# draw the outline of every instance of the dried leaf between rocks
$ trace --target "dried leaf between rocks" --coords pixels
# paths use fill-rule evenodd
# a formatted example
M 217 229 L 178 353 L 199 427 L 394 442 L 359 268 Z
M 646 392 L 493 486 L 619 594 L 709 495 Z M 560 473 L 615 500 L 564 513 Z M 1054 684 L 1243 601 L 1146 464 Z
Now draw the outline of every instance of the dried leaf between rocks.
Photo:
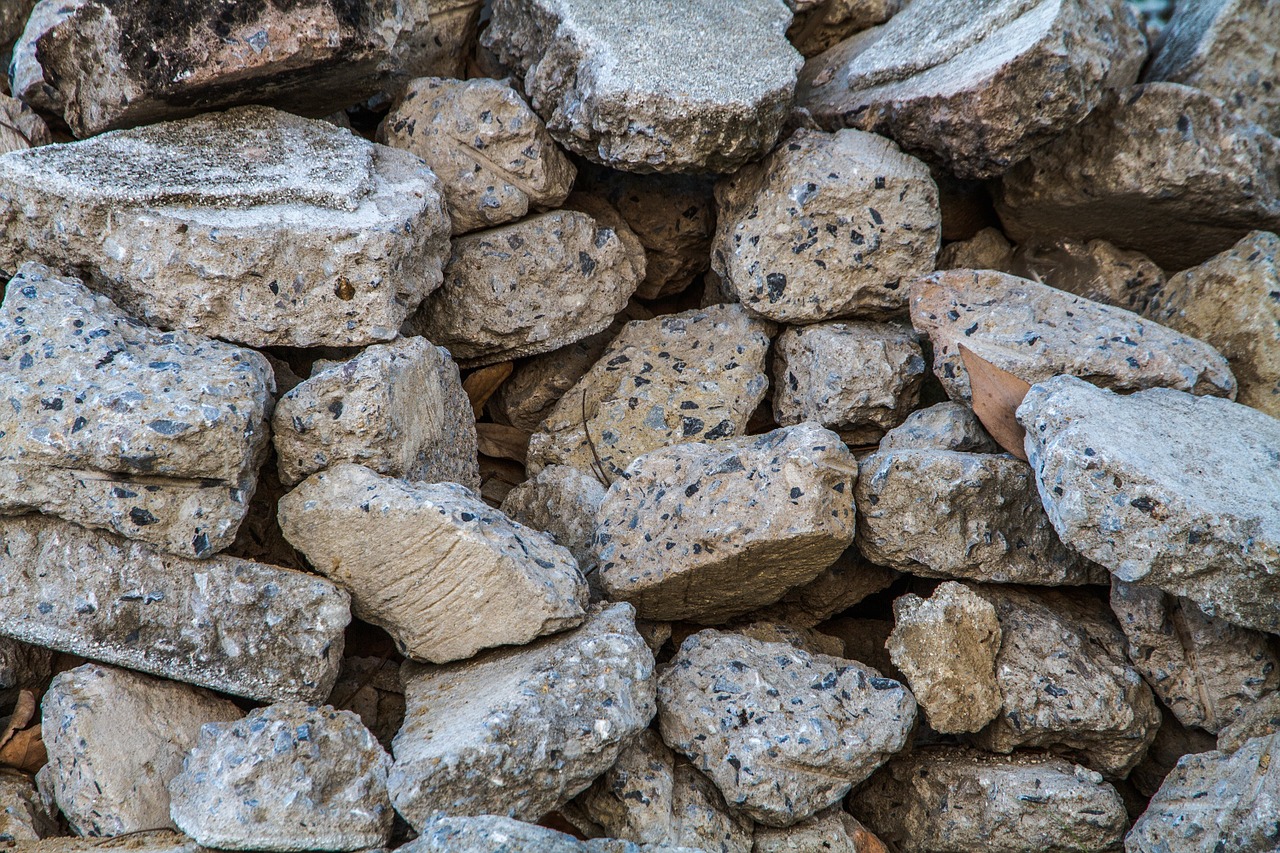
M 463 390 L 467 395 L 473 410 L 474 417 L 479 418 L 486 403 L 509 377 L 513 373 L 514 363 L 509 361 L 480 368 L 468 375 L 462 383 Z
M 476 424 L 479 453 L 495 458 L 511 460 L 525 465 L 528 446 L 531 434 L 518 428 L 494 423 L 480 423 Z
M 12 767 L 28 772 L 35 772 L 47 762 L 47 755 L 41 736 L 41 726 L 38 721 L 33 725 L 29 725 L 36 716 L 38 701 L 34 691 L 24 689 L 20 691 L 15 711 L 8 719 L 0 736 L 0 765 Z
M 978 356 L 962 344 L 957 345 L 970 381 L 973 410 L 983 426 L 1001 447 L 1019 459 L 1027 461 L 1024 445 L 1025 431 L 1017 421 L 1015 413 L 1030 388 L 1029 383 Z

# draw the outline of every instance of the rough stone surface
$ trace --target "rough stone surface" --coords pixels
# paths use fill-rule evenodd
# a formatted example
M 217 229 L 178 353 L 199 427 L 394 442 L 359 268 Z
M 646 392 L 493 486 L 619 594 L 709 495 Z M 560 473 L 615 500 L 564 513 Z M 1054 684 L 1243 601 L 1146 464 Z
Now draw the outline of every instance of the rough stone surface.
M 1001 452 L 1000 448 L 984 429 L 972 409 L 964 404 L 948 401 L 915 411 L 882 438 L 878 446 L 879 451 L 920 449 L 929 450 L 942 450 L 985 454 Z
M 1170 774 L 1125 839 L 1125 853 L 1191 853 L 1195 851 L 1229 850 L 1244 853 L 1262 853 L 1274 850 L 1280 833 L 1280 746 L 1280 735 L 1252 739 L 1231 755 L 1213 751 L 1184 757 Z
M 757 620 L 745 623 L 737 623 L 725 630 L 765 643 L 786 643 L 811 654 L 818 654 L 840 657 L 844 656 L 844 644 L 841 639 L 810 628 L 801 628 L 782 622 L 770 620 Z
M 591 472 L 597 453 L 607 479 L 617 478 L 633 459 L 652 450 L 684 442 L 709 441 L 740 436 L 769 387 L 764 365 L 772 324 L 751 317 L 740 305 L 720 305 L 629 323 L 611 343 L 593 367 L 559 401 L 529 442 L 528 468 L 534 474 L 549 464 L 565 464 Z
M 433 812 L 504 815 L 533 820 L 569 801 L 615 762 L 619 753 L 648 725 L 654 713 L 654 659 L 635 627 L 631 606 L 616 604 L 593 609 L 582 627 L 517 648 L 494 651 L 470 661 L 443 666 L 405 665 L 403 672 L 407 703 L 406 722 L 392 744 L 396 760 L 388 781 L 397 812 L 423 833 Z
M 13 153 L 0 159 L 0 269 L 15 270 L 23 259 L 77 271 L 132 315 L 158 327 L 183 329 L 254 346 L 362 345 L 392 339 L 407 315 L 439 284 L 448 246 L 448 222 L 436 177 L 410 153 L 369 143 L 345 130 L 263 107 L 247 107 L 144 128 L 104 134 L 85 141 Z
M 850 36 L 884 22 L 898 12 L 904 3 L 900 0 L 809 0 L 786 0 L 796 14 L 788 31 L 788 38 L 800 53 L 807 58 L 817 55 Z
M 1081 120 L 1099 103 L 1107 89 L 1133 83 L 1146 56 L 1146 44 L 1133 11 L 1121 0 L 1003 0 L 985 3 L 957 3 L 950 0 L 915 0 L 883 26 L 839 44 L 805 64 L 796 99 L 824 128 L 855 127 L 892 137 L 905 149 L 933 159 L 961 178 L 994 177 Z
M 635 172 L 733 171 L 771 149 L 789 113 L 801 57 L 784 38 L 792 14 L 781 0 L 747 0 L 727 6 L 714 0 L 696 0 L 675 4 L 654 0 L 497 0 L 481 43 L 524 77 L 524 88 L 554 138 L 571 151 L 605 166 Z
M 1280 732 L 1280 692 L 1273 692 L 1245 708 L 1243 713 L 1218 733 L 1217 748 L 1226 753 L 1233 753 L 1252 738 L 1268 736 Z
M 377 141 L 410 151 L 423 158 L 440 179 L 454 235 L 523 218 L 533 208 L 558 207 L 569 194 L 576 174 L 575 168 L 549 137 L 542 122 L 514 89 L 503 81 L 484 79 L 458 80 L 429 77 L 411 81 L 379 129 Z
M 0 11 L 0 47 L 6 46 L 14 42 L 21 33 L 32 8 L 37 0 L 10 0 Z
M 348 710 L 354 712 L 388 751 L 393 739 L 403 722 L 405 708 L 404 693 L 400 678 L 401 665 L 384 657 L 348 656 L 343 661 L 339 675 L 326 703 L 340 710 Z
M 568 466 L 553 465 L 547 467 L 511 491 L 501 504 L 501 511 L 520 524 L 547 533 L 558 543 L 570 551 L 584 575 L 592 573 L 597 562 L 592 541 L 596 524 L 596 514 L 605 496 L 605 487 L 596 479 Z
M 24 853 L 93 853 L 111 851 L 134 853 L 210 853 L 210 848 L 203 847 L 186 835 L 168 830 L 160 830 L 127 836 L 118 839 L 50 837 L 25 847 Z
M 813 851 L 831 851 L 835 853 L 881 853 L 885 848 L 875 846 L 875 842 L 867 837 L 871 835 L 864 826 L 849 814 L 838 807 L 833 808 L 786 828 L 757 826 L 751 853 L 809 853 Z
M 1208 618 L 1192 601 L 1169 595 L 1155 588 L 1139 586 L 1113 579 L 1110 605 L 1128 639 L 1128 656 L 1164 705 L 1186 726 L 1198 726 L 1214 734 L 1265 694 L 1280 688 L 1280 662 L 1270 647 L 1267 635 L 1239 627 L 1219 619 Z
M 1167 775 L 1184 755 L 1209 751 L 1215 748 L 1214 736 L 1198 728 L 1185 728 L 1167 708 L 1161 707 L 1162 721 L 1156 736 L 1142 761 L 1130 773 L 1127 780 L 1138 793 L 1148 799 L 1159 789 Z M 1132 816 L 1136 817 L 1139 810 L 1131 809 Z
M 238 720 L 243 714 L 235 704 L 200 689 L 120 669 L 89 663 L 56 675 L 43 700 L 42 738 L 49 756 L 55 798 L 73 833 L 84 836 L 112 836 L 149 829 L 170 828 L 168 783 L 181 769 L 182 761 L 205 723 Z
M 932 340 L 935 374 L 952 400 L 970 400 L 969 377 L 958 348 L 961 344 L 988 362 L 1032 384 L 1060 374 L 1079 375 L 1100 386 L 1126 391 L 1165 386 L 1197 394 L 1233 397 L 1237 386 L 1226 359 L 1206 343 L 1186 336 L 1123 309 L 1097 303 L 1051 287 L 995 271 L 954 270 L 917 279 L 912 287 L 911 314 L 913 326 Z
M 53 143 L 53 138 L 44 120 L 22 102 L 0 93 L 0 155 L 14 151 L 20 151 Z
M 934 745 L 893 759 L 850 798 L 851 812 L 886 841 L 915 853 L 980 850 L 992 853 L 1023 853 L 1034 850 L 1044 853 L 1106 853 L 1117 850 L 1129 822 L 1119 793 L 1097 773 L 1059 758 L 1032 753 L 994 756 L 959 747 Z
M 290 701 L 257 709 L 240 721 L 206 724 L 183 764 L 183 770 L 170 784 L 172 818 L 179 828 L 203 845 L 224 849 L 248 849 L 270 851 L 347 851 L 379 846 L 389 841 L 394 816 L 385 784 L 391 759 L 354 713 Z
M 1156 321 L 1211 344 L 1226 357 L 1239 384 L 1237 401 L 1280 419 L 1280 299 L 1273 295 L 1280 291 L 1280 236 L 1265 232 L 1252 232 L 1230 249 L 1199 266 L 1179 272 L 1155 293 L 1144 313 Z
M 1001 629 L 993 606 L 961 584 L 946 581 L 927 600 L 911 593 L 895 599 L 893 607 L 895 626 L 889 640 L 888 650 L 895 666 L 902 671 L 931 728 L 940 733 L 977 732 L 1001 711 L 1002 698 L 995 674 L 995 662 L 1001 643 Z
M 761 162 L 746 166 L 716 185 L 717 227 L 712 249 L 712 267 L 748 309 L 779 322 L 806 323 L 848 316 L 881 316 L 901 311 L 907 297 L 906 282 L 913 276 L 931 272 L 940 243 L 940 210 L 936 185 L 923 162 L 902 153 L 890 139 L 849 129 L 832 134 L 800 129 Z
M 811 581 L 851 544 L 855 530 L 853 492 L 857 462 L 835 434 L 810 422 L 764 434 L 707 444 L 693 443 L 657 450 L 636 459 L 608 491 L 598 511 L 594 542 L 602 585 L 611 599 L 631 601 L 642 618 L 662 620 L 684 619 L 712 625 L 778 600 L 788 589 Z
M 161 553 L 147 545 L 88 530 L 58 519 L 29 515 L 0 519 L 0 632 L 23 641 L 261 701 L 318 700 L 328 695 L 342 657 L 343 631 L 350 619 L 348 595 L 323 578 L 234 558 L 218 557 L 198 561 Z
M 1275 95 L 1280 79 L 1280 8 L 1266 0 L 1210 0 L 1179 5 L 1164 32 L 1160 47 L 1142 78 L 1147 81 L 1169 81 L 1191 86 L 1223 99 L 1241 118 L 1256 122 L 1273 134 L 1280 133 L 1280 106 Z
M 15 849 L 18 842 L 36 842 L 41 836 L 41 830 L 47 829 L 43 822 L 36 789 L 28 776 L 16 770 L 5 768 L 0 770 L 0 843 L 13 843 Z
M 1012 263 L 1014 248 L 999 229 L 992 227 L 985 227 L 969 239 L 952 242 L 941 248 L 936 267 L 940 270 L 965 269 L 990 269 L 1008 271 Z
M 1197 89 L 1173 83 L 1153 83 L 1120 91 L 1103 102 L 1085 122 L 1053 141 L 1005 175 L 996 195 L 997 210 L 1007 235 L 1019 241 L 1037 233 L 1087 240 L 1100 238 L 1127 249 L 1141 251 L 1166 270 L 1184 269 L 1228 249 L 1252 230 L 1280 230 L 1280 180 L 1272 165 L 1280 154 L 1280 139 L 1232 114 L 1223 101 Z
M 1104 240 L 1088 240 L 1032 238 L 1019 245 L 1006 266 L 992 268 L 1003 270 L 1024 279 L 1030 279 L 1090 300 L 1145 314 L 1146 306 L 1165 284 L 1165 274 L 1154 262 L 1140 252 L 1119 249 Z
M 431 482 L 455 482 L 473 488 L 479 488 L 475 419 L 459 378 L 459 372 L 447 351 L 420 337 L 408 337 L 367 348 L 349 360 L 340 362 L 316 361 L 311 377 L 282 396 L 273 416 L 273 436 L 281 484 L 291 486 L 318 471 L 345 461 L 360 464 L 387 475 Z
M 571 835 L 543 826 L 494 815 L 466 817 L 438 814 L 429 818 L 418 838 L 399 849 L 405 853 L 705 853 L 696 849 L 658 844 L 637 844 L 616 839 L 596 839 L 581 841 Z
M 185 556 L 207 557 L 231 544 L 246 511 L 268 443 L 267 419 L 275 387 L 270 364 L 256 352 L 186 332 L 163 333 L 140 325 L 104 297 L 92 294 L 76 279 L 59 277 L 39 264 L 25 264 L 8 284 L 0 311 L 0 374 L 7 387 L 8 403 L 0 416 L 0 513 L 37 511 L 54 514 L 86 526 L 109 530 Z
M 1280 494 L 1279 421 L 1248 407 L 1211 397 L 1198 397 L 1162 388 L 1120 396 L 1072 377 L 1061 377 L 1033 386 L 1018 412 L 1027 433 L 1026 447 L 1047 514 L 1064 542 L 1110 570 L 1121 581 L 1156 587 L 1193 601 L 1208 615 L 1275 634 L 1280 627 Z
M 870 563 L 855 548 L 851 547 L 812 580 L 789 590 L 776 603 L 752 612 L 752 618 L 768 619 L 802 628 L 811 628 L 826 619 L 853 606 L 867 597 L 888 587 L 899 575 L 893 570 Z
M 1048 591 L 1034 594 L 1007 587 L 983 586 L 972 589 L 995 607 L 1003 639 L 996 661 L 996 676 L 1003 698 L 1003 708 L 994 721 L 974 738 L 977 745 L 992 752 L 1009 753 L 1020 747 L 1040 747 L 1059 752 L 1111 777 L 1122 778 L 1141 760 L 1160 724 L 1160 713 L 1150 690 L 1125 656 L 1125 637 L 1109 618 L 1105 605 L 1087 596 Z
M 785 426 L 812 420 L 836 432 L 851 446 L 875 443 L 888 430 L 900 424 L 917 405 L 926 367 L 916 336 L 909 328 L 896 324 L 850 321 L 789 328 L 775 341 L 773 369 L 773 409 L 776 422 Z
M 732 809 L 768 826 L 789 826 L 832 805 L 902 747 L 917 715 L 915 701 L 903 686 L 853 661 L 824 655 L 812 655 L 785 643 L 764 643 L 738 635 L 706 629 L 688 638 L 658 682 L 659 718 L 663 740 L 714 780 Z
M 462 78 L 466 76 L 467 66 L 475 51 L 477 29 L 484 0 L 426 0 L 428 23 L 426 28 L 416 28 L 410 35 L 412 40 L 410 69 L 413 76 L 428 76 Z
M 382 476 L 365 467 L 344 463 L 307 479 L 280 501 L 279 516 L 283 533 L 319 571 L 351 593 L 353 614 L 388 631 L 403 655 L 417 661 L 441 663 L 468 658 L 488 647 L 525 644 L 540 636 L 572 627 L 582 622 L 588 589 L 571 554 L 546 535 L 514 522 L 466 488 L 452 483 L 411 483 Z
M 49 649 L 27 644 L 7 637 L 0 637 L 0 706 L 12 707 L 22 689 L 28 689 L 34 692 L 45 688 L 52 674 L 53 652 Z
M 109 129 L 147 124 L 246 103 L 260 103 L 287 108 L 301 114 L 320 117 L 377 93 L 397 75 L 405 73 L 412 33 L 427 26 L 427 5 L 386 0 L 362 0 L 341 6 L 319 0 L 286 4 L 259 2 L 237 5 L 232 13 L 210 3 L 175 10 L 164 2 L 126 3 L 115 0 L 87 0 L 37 39 L 37 57 L 45 79 L 59 92 L 63 117 L 78 137 L 90 136 Z
M 9 90 L 14 96 L 35 109 L 47 114 L 61 115 L 63 104 L 61 93 L 45 79 L 44 73 L 37 56 L 38 41 L 44 34 L 72 15 L 87 0 L 40 0 L 32 8 L 24 27 L 14 43 L 8 67 Z
M 1040 502 L 1034 473 L 1025 463 L 1006 454 L 969 453 L 938 449 L 907 448 L 873 452 L 861 460 L 855 493 L 858 519 L 857 545 L 863 554 L 875 563 L 919 575 L 1041 585 L 1085 584 L 1105 580 L 1105 574 L 1062 543 Z
M 462 366 L 473 367 L 551 351 L 605 329 L 626 305 L 644 274 L 644 252 L 630 250 L 616 231 L 577 211 L 561 210 L 453 240 L 452 256 L 444 271 L 444 286 L 426 299 L 404 328 L 448 348 Z
M 606 835 L 633 842 L 691 847 L 714 853 L 752 853 L 752 822 L 742 817 L 727 813 L 723 797 L 710 779 L 685 761 L 679 760 L 654 731 L 646 730 L 619 755 L 617 762 L 573 802 Z

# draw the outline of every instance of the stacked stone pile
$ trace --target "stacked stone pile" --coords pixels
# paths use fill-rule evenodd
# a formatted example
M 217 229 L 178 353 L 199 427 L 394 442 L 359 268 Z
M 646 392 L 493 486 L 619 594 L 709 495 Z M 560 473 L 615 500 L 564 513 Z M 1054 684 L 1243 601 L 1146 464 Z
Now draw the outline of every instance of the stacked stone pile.
M 1252 0 L 530 0 L 0 0 L 0 50 L 10 57 L 0 122 L 0 847 L 38 851 L 450 851 L 454 853 L 952 853 L 1280 851 L 1280 5 Z

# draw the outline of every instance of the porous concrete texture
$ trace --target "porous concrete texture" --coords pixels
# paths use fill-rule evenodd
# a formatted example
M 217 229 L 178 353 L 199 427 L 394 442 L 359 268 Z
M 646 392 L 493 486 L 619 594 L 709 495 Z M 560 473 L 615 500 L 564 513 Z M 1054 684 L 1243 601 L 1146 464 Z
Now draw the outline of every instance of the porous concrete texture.
M 172 818 L 179 828 L 203 845 L 225 850 L 246 849 L 266 851 L 355 851 L 385 845 L 390 839 L 394 815 L 385 785 L 391 759 L 354 713 L 298 702 L 286 702 L 251 711 L 246 717 L 230 722 L 206 724 L 170 787 Z
M 842 317 L 877 317 L 900 312 L 906 301 L 909 279 L 932 271 L 940 242 L 940 213 L 937 188 L 925 164 L 901 152 L 892 141 L 873 134 L 846 129 L 834 134 L 800 129 L 757 164 L 747 165 L 716 185 L 717 228 L 712 247 L 712 268 L 750 311 L 779 322 L 808 323 Z
M 788 35 L 789 41 L 808 59 L 855 34 L 887 20 L 899 11 L 904 4 L 901 0 L 785 0 L 795 13 Z
M 1280 692 L 1272 692 L 1245 708 L 1242 714 L 1218 733 L 1216 748 L 1226 753 L 1233 753 L 1251 739 L 1268 736 L 1280 732 Z
M 277 454 L 280 483 L 289 488 L 319 470 L 344 462 L 359 464 L 387 475 L 431 482 L 455 482 L 473 488 L 479 488 L 475 420 L 456 367 L 446 350 L 416 336 L 370 346 L 346 361 L 316 361 L 310 377 L 282 395 L 273 415 L 273 440 Z
M 768 387 L 765 360 L 773 324 L 754 318 L 740 305 L 718 305 L 629 323 L 610 344 L 591 369 L 562 396 L 528 444 L 528 469 L 534 474 L 549 464 L 567 464 L 587 472 L 599 466 L 606 481 L 618 477 L 634 458 L 652 450 L 681 443 L 731 438 L 745 433 L 748 419 L 763 399 Z
M 1084 122 L 1034 153 L 1004 176 L 996 194 L 997 209 L 1007 235 L 1019 241 L 1038 233 L 1084 240 L 1102 238 L 1120 247 L 1142 252 L 1166 270 L 1181 270 L 1226 250 L 1253 230 L 1280 231 L 1280 181 L 1271 165 L 1280 154 L 1280 141 L 1262 128 L 1233 114 L 1226 103 L 1203 91 L 1175 83 L 1151 83 L 1118 91 L 1106 99 Z
M 1111 88 L 1134 83 L 1146 55 L 1146 43 L 1135 14 L 1122 0 L 1007 0 L 957 3 L 950 0 L 916 0 L 882 26 L 840 43 L 808 62 L 802 72 L 796 100 L 823 128 L 855 127 L 889 136 L 907 150 L 933 160 L 961 178 L 988 178 L 998 175 L 1085 118 Z
M 592 608 L 583 626 L 518 648 L 491 651 L 475 659 L 443 666 L 406 665 L 403 670 L 407 704 L 406 721 L 393 742 L 395 761 L 388 783 L 397 812 L 424 835 L 434 813 L 445 811 L 462 815 L 504 815 L 532 821 L 572 799 L 615 762 L 619 753 L 647 727 L 655 712 L 654 658 L 634 624 L 633 608 L 623 603 Z
M 732 810 L 765 825 L 786 827 L 833 805 L 904 745 L 916 718 L 916 704 L 907 688 L 851 660 L 808 653 L 785 643 L 768 643 L 708 628 L 687 638 L 658 683 L 658 710 L 662 739 L 715 781 Z
M 789 590 L 776 602 L 752 612 L 751 617 L 786 623 L 802 628 L 811 628 L 823 621 L 857 604 L 869 596 L 886 588 L 899 576 L 894 570 L 870 563 L 855 547 L 850 547 L 812 580 Z
M 570 193 L 577 170 L 549 137 L 542 122 L 512 87 L 503 81 L 484 79 L 460 80 L 429 77 L 411 80 L 379 128 L 377 141 L 408 150 L 424 159 L 440 180 L 454 235 L 521 219 L 533 209 L 557 208 Z
M 837 805 L 789 827 L 781 828 L 756 825 L 752 853 L 804 853 L 815 850 L 828 851 L 835 853 L 881 853 L 884 849 L 877 839 L 858 821 Z
M 362 466 L 344 463 L 307 479 L 280 501 L 280 524 L 286 538 L 306 555 L 312 566 L 351 593 L 353 614 L 388 631 L 402 654 L 415 661 L 439 663 L 465 659 L 493 646 L 525 644 L 540 636 L 581 624 L 587 599 L 587 586 L 571 554 L 546 535 L 514 522 L 462 486 L 452 483 L 413 483 L 385 477 Z
M 634 460 L 608 490 L 596 515 L 595 547 L 601 582 L 609 598 L 632 602 L 641 618 L 660 620 L 684 619 L 714 625 L 778 600 L 788 589 L 809 582 L 833 563 L 852 542 L 855 530 L 853 491 L 858 466 L 837 435 L 811 422 L 766 433 L 711 443 L 689 443 L 653 451 Z
M 43 699 L 42 738 L 49 756 L 50 775 L 57 804 L 73 833 L 83 836 L 115 836 L 149 829 L 176 828 L 170 820 L 168 784 L 181 770 L 183 760 L 205 723 L 239 720 L 243 713 L 234 703 L 191 686 L 99 664 L 88 663 L 56 675 Z
M 605 496 L 605 488 L 597 479 L 569 466 L 551 465 L 515 488 L 503 500 L 499 509 L 514 521 L 547 534 L 570 551 L 584 575 L 594 572 L 596 557 L 592 541 L 596 526 L 596 514 Z
M 62 95 L 45 77 L 37 55 L 39 39 L 58 24 L 71 16 L 87 0 L 39 0 L 31 9 L 24 26 L 15 41 L 7 67 L 9 87 L 11 94 L 42 113 L 61 115 L 63 103 Z M 13 9 L 13 5 L 7 5 L 6 9 Z
M 0 633 L 34 644 L 260 701 L 317 700 L 327 696 L 337 674 L 344 642 L 343 630 L 350 620 L 349 596 L 324 578 L 234 558 L 217 556 L 199 561 L 163 553 L 143 543 L 85 529 L 56 518 L 28 515 L 0 519 Z
M 967 403 L 971 398 L 970 379 L 959 350 L 960 344 L 989 363 L 1032 384 L 1062 374 L 1084 377 L 1097 385 L 1125 392 L 1164 386 L 1194 393 L 1233 397 L 1237 386 L 1226 359 L 1209 345 L 1126 310 L 1091 301 L 1048 286 L 999 272 L 984 270 L 952 270 L 917 279 L 912 286 L 910 307 L 913 326 L 933 342 L 933 371 L 951 398 Z
M 521 76 L 532 105 L 546 121 L 549 133 L 568 150 L 611 168 L 639 172 L 731 172 L 772 148 L 788 116 L 802 58 L 784 37 L 792 14 L 782 0 L 746 0 L 727 6 L 714 0 L 692 0 L 677 4 L 652 0 L 497 0 L 481 43 Z
M 898 426 L 886 433 L 877 446 L 879 451 L 922 449 L 927 450 L 940 450 L 986 454 L 1001 452 L 999 447 L 987 433 L 971 408 L 965 404 L 948 401 L 914 411 Z
M 105 297 L 92 294 L 78 279 L 62 277 L 40 264 L 28 263 L 9 281 L 0 310 L 0 374 L 7 388 L 8 405 L 0 409 L 0 513 L 46 512 L 86 526 L 108 530 L 186 556 L 205 558 L 230 545 L 245 514 L 268 446 L 268 417 L 276 384 L 267 359 L 250 350 L 182 331 L 166 333 L 141 325 Z
M 1100 774 L 1056 757 L 1030 752 L 996 756 L 957 746 L 928 746 L 891 760 L 848 800 L 852 813 L 890 844 L 919 853 L 947 853 L 959 850 L 980 850 L 992 853 L 1107 853 L 1118 850 L 1129 822 L 1121 795 Z
M 253 346 L 363 345 L 393 339 L 405 318 L 439 282 L 448 250 L 449 225 L 436 176 L 410 153 L 369 143 L 346 130 L 254 105 L 12 154 L 0 159 L 0 269 L 14 270 L 26 259 L 77 272 L 131 315 L 159 328 L 187 330 Z
M 1115 306 L 1139 313 L 1145 313 L 1148 303 L 1165 286 L 1166 274 L 1149 258 L 1140 252 L 1121 249 L 1104 240 L 1088 240 L 1033 238 L 1020 243 L 1005 266 L 990 267 L 1008 272 L 1021 278 L 1030 279 L 1093 301 Z M 1202 338 L 1184 329 L 1177 329 L 1195 337 Z M 974 264 L 969 264 L 969 268 L 980 268 Z
M 16 848 L 19 842 L 37 842 L 44 833 L 49 833 L 51 829 L 39 803 L 39 795 L 30 777 L 20 771 L 4 767 L 0 772 L 0 843 L 6 843 Z
M 1273 570 L 1280 558 L 1280 477 L 1280 421 L 1248 407 L 1213 397 L 1198 397 L 1165 388 L 1122 396 L 1066 375 L 1033 386 L 1017 412 L 1027 432 L 1026 449 L 1048 517 L 1065 543 L 1103 566 L 1121 581 L 1155 587 L 1192 600 L 1209 616 L 1272 633 L 1280 629 L 1280 576 Z
M 644 275 L 644 252 L 638 245 L 629 247 L 618 232 L 584 213 L 563 209 L 455 239 L 441 289 L 429 296 L 405 325 L 405 329 L 446 347 L 463 367 L 475 367 L 551 351 L 605 329 L 624 308 Z

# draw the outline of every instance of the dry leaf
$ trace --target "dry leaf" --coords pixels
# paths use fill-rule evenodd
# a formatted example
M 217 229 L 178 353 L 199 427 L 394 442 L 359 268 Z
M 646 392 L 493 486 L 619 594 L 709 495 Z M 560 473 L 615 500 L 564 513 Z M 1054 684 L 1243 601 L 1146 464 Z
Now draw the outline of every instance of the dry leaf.
M 41 768 L 47 761 L 47 754 L 41 736 L 41 725 L 38 723 L 34 726 L 16 731 L 0 749 L 0 764 L 33 773 Z
M 881 840 L 860 823 L 855 820 L 851 820 L 856 826 L 851 834 L 851 839 L 854 843 L 854 849 L 860 853 L 887 853 L 887 849 Z
M 1018 458 L 1027 461 L 1024 445 L 1025 431 L 1016 418 L 1015 413 L 1030 388 L 1029 383 L 978 356 L 962 344 L 957 345 L 969 378 L 974 412 L 993 439 L 1003 448 Z
M 9 717 L 3 729 L 0 733 L 0 748 L 13 739 L 17 731 L 28 726 L 35 716 L 38 705 L 35 693 L 30 690 L 24 689 L 20 691 L 14 711 Z
M 509 460 L 480 455 L 479 464 L 481 479 L 481 497 L 492 506 L 497 507 L 511 490 L 527 479 L 524 466 Z
M 483 367 L 469 374 L 463 382 L 462 386 L 469 399 L 475 418 L 479 418 L 487 401 L 500 387 L 513 372 L 514 363 L 509 361 Z
M 502 459 L 508 459 L 524 465 L 526 460 L 528 444 L 532 434 L 518 428 L 494 423 L 479 423 L 476 424 L 479 454 Z

